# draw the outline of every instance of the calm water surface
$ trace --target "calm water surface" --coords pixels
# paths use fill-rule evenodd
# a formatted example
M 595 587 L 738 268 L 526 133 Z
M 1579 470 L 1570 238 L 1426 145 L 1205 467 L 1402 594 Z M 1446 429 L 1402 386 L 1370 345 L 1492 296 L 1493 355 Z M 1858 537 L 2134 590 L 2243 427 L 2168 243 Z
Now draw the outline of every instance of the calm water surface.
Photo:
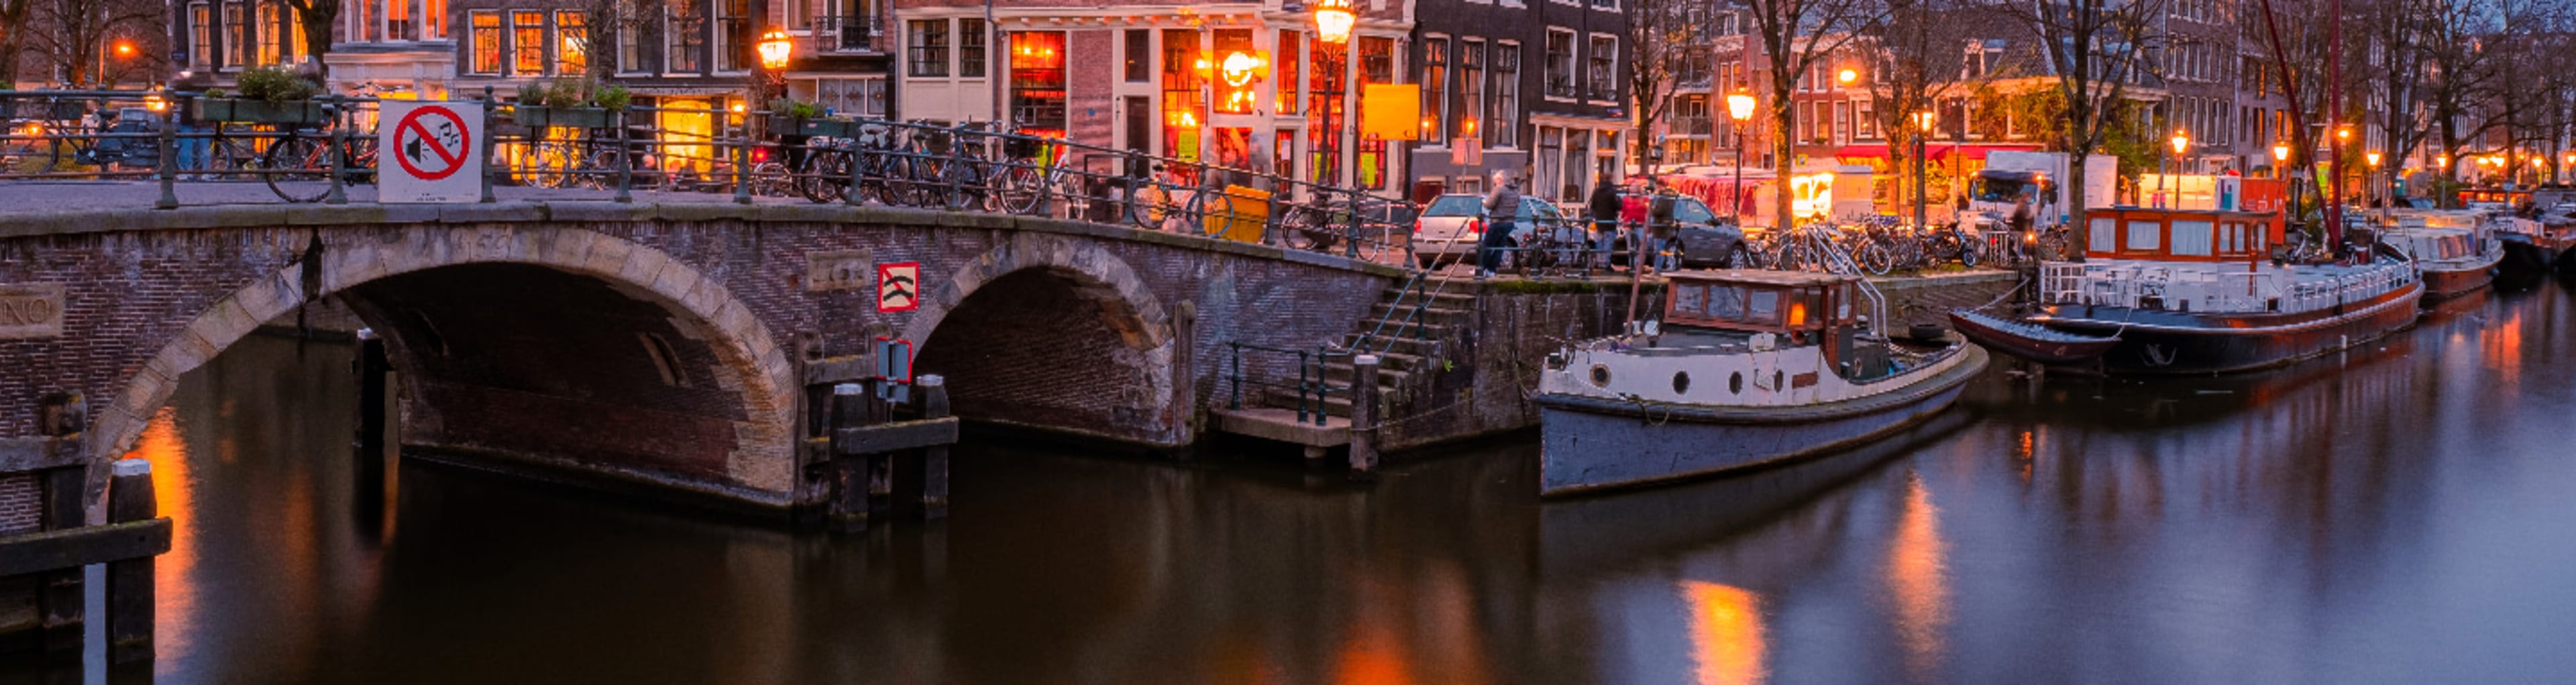
M 364 499 L 350 449 L 349 348 L 255 337 L 189 377 L 137 449 L 160 468 L 163 511 L 179 521 L 176 549 L 160 562 L 160 678 L 168 682 L 1369 682 L 1373 683 L 1592 682 L 2567 682 L 2576 679 L 2576 397 L 2576 303 L 2555 283 L 2452 305 L 2382 346 L 2255 377 L 2144 382 L 2053 377 L 2039 387 L 1993 372 L 1946 418 L 1877 449 L 1768 475 L 1547 505 L 1535 501 L 1535 446 L 1487 446 L 1397 467 L 1372 488 L 1301 471 L 1287 455 L 1238 455 L 1179 465 L 982 444 L 960 450 L 951 519 L 838 538 L 703 522 L 633 503 L 428 465 L 394 468 L 388 501 Z

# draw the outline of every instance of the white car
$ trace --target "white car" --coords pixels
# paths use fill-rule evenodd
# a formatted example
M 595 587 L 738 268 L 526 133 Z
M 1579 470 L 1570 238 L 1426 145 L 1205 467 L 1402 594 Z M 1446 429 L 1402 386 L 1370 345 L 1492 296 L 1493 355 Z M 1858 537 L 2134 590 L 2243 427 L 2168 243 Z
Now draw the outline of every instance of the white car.
M 1484 217 L 1484 196 L 1472 194 L 1447 194 L 1439 197 L 1424 209 L 1414 225 L 1413 240 L 1416 259 L 1423 268 L 1428 269 L 1451 263 L 1474 264 L 1486 224 Z M 1514 221 L 1513 244 L 1527 239 L 1534 228 L 1543 227 L 1564 230 L 1570 225 L 1556 207 L 1546 201 L 1523 195 Z

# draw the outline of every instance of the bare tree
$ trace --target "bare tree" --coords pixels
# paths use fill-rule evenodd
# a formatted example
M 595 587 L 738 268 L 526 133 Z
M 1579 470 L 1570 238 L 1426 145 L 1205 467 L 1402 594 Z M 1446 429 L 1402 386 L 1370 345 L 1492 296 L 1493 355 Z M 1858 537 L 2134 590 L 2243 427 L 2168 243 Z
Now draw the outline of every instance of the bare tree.
M 1981 46 L 1976 13 L 1957 0 L 1890 0 L 1887 19 L 1868 30 L 1865 48 L 1875 48 L 1879 64 L 1871 78 L 1875 124 L 1889 142 L 1889 168 L 1903 170 L 1901 189 L 1890 197 L 1910 201 L 1924 184 L 1917 177 L 1914 143 L 1934 135 L 1923 130 L 1915 118 L 1918 113 L 1930 111 L 1945 98 L 1958 97 L 2002 70 L 1998 64 L 1980 64 L 1973 74 L 1965 57 L 1973 41 Z M 1928 165 L 1918 173 L 1929 173 Z
M 26 30 L 29 25 L 30 13 L 34 6 L 31 0 L 0 0 L 0 86 L 14 87 L 20 73 L 20 57 L 27 49 L 26 37 L 30 32 Z
M 629 66 L 620 63 L 623 51 L 620 43 L 631 29 L 637 40 L 649 43 L 658 42 L 660 22 L 658 18 L 665 12 L 665 0 L 586 0 L 584 8 L 588 18 L 587 34 L 578 44 L 589 60 L 587 67 L 591 75 L 614 75 Z M 638 54 L 650 54 L 640 50 Z
M 139 71 L 161 67 L 161 23 L 166 20 L 164 5 L 154 0 L 34 0 L 26 31 L 27 54 L 71 88 L 91 87 Z M 122 42 L 132 52 L 118 57 L 113 51 L 113 46 Z
M 2153 75 L 2149 51 L 2160 36 L 2153 30 L 2166 5 L 2161 0 L 1986 0 L 1986 7 L 2019 25 L 2029 36 L 2037 40 L 2065 104 L 2065 126 L 2057 130 L 2056 145 L 2070 156 L 2067 183 L 2072 245 L 2089 245 L 2089 224 L 2086 219 L 2086 162 L 2121 125 L 2113 118 L 2130 110 L 2122 105 L 2132 85 Z
M 1656 156 L 1655 125 L 1669 112 L 1675 93 L 1685 78 L 1705 77 L 1707 41 L 1711 34 L 1710 10 L 1714 8 L 1714 0 L 1628 0 L 1627 42 L 1632 50 L 1629 96 L 1639 166 L 1651 172 Z M 1692 74 L 1694 65 L 1703 68 Z
M 1783 230 L 1795 224 L 1790 203 L 1793 197 L 1785 184 L 1794 155 L 1791 133 L 1796 117 L 1791 98 L 1800 76 L 1864 35 L 1865 29 L 1887 21 L 1889 6 L 1886 0 L 1729 0 L 1749 17 L 1755 39 L 1769 65 L 1768 114 L 1775 133 L 1770 137 L 1783 184 L 1774 196 L 1774 211 Z

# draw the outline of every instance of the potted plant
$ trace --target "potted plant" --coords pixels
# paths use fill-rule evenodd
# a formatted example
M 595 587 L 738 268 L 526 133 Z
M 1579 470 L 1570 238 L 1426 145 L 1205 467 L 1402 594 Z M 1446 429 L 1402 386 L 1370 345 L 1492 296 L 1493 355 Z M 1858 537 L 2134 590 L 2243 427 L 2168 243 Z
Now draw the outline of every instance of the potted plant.
M 323 107 L 311 99 L 321 91 L 313 82 L 283 68 L 253 68 L 242 71 L 236 82 L 238 97 L 220 97 L 220 91 L 210 91 L 207 96 L 195 100 L 196 116 L 203 120 L 227 122 L 284 124 L 316 124 L 328 120 Z
M 844 119 L 824 118 L 819 107 L 813 103 L 799 102 L 782 98 L 771 101 L 768 126 L 772 132 L 783 135 L 824 136 L 842 138 L 854 137 L 856 122 Z
M 557 127 L 602 128 L 610 126 L 609 111 L 624 108 L 627 99 L 622 86 L 595 87 L 591 84 L 558 82 L 550 85 L 531 83 L 522 87 L 518 101 L 512 111 L 513 122 L 533 128 Z M 604 106 L 610 91 L 614 91 L 618 96 L 614 107 Z M 596 94 L 588 99 L 583 96 L 585 90 Z

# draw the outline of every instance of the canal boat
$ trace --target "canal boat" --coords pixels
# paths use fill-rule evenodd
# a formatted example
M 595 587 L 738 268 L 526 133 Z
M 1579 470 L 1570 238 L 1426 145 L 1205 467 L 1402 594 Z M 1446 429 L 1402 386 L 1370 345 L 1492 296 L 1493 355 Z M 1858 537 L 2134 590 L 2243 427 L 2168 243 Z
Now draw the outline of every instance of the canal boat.
M 2115 374 L 2203 374 L 2268 368 L 2370 342 L 2414 323 L 2424 289 L 2413 263 L 2395 250 L 2377 249 L 2357 263 L 2300 264 L 2275 261 L 2270 253 L 2284 238 L 2277 214 L 2119 207 L 2088 212 L 2086 262 L 2050 262 L 2040 266 L 2040 304 L 2024 321 L 2061 332 L 2121 339 L 2100 357 L 2100 369 Z
M 2103 355 L 2119 342 L 2118 336 L 2098 336 L 2069 333 L 1977 311 L 1964 309 L 1951 311 L 1948 316 L 1953 328 L 1970 341 L 2012 356 L 2049 365 L 2067 365 L 2089 362 Z
M 2499 223 L 2483 213 L 2416 210 L 2382 213 L 2378 226 L 2380 242 L 2395 248 L 2412 258 L 2425 289 L 2427 302 L 2464 295 L 2489 286 L 2506 254 L 2506 248 L 2496 229 Z M 2512 222 L 2533 223 L 2523 219 L 2503 217 Z
M 1547 357 L 1535 399 L 1542 415 L 1542 495 L 1562 495 L 1761 467 L 1844 450 L 1913 425 L 1945 409 L 1987 362 L 1986 351 L 1953 336 L 1931 341 L 1894 341 L 1871 325 L 1884 320 L 1884 300 L 1860 277 L 1851 275 L 1729 269 L 1668 273 L 1663 317 L 1631 326 L 1628 333 L 1580 342 Z

